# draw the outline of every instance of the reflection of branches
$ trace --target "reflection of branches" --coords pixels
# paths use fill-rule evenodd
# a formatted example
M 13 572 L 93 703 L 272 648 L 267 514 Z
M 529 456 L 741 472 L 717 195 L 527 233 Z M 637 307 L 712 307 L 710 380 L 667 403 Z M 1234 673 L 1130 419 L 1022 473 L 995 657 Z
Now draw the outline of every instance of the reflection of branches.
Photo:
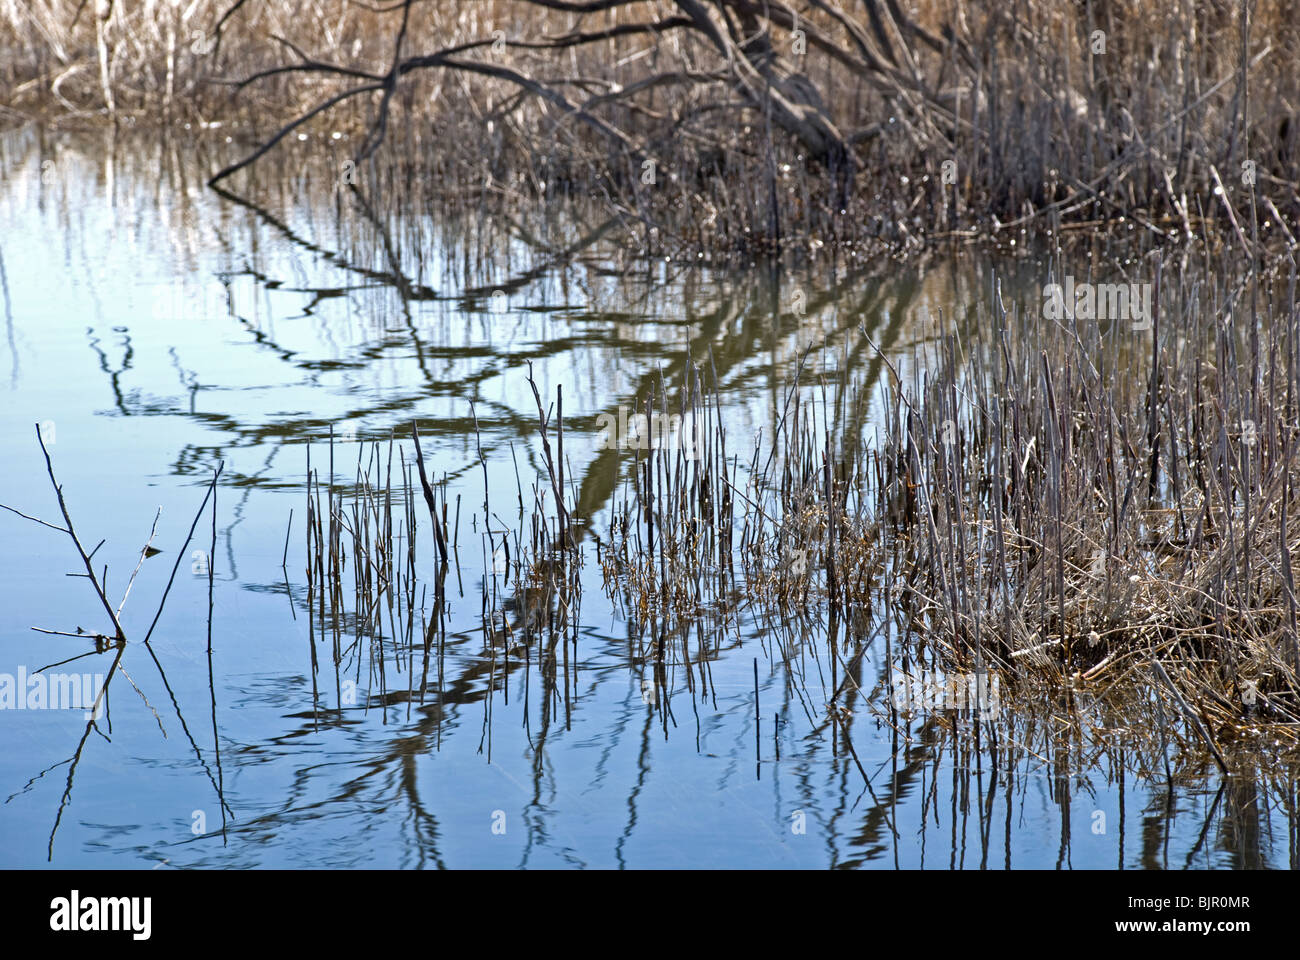
M 389 272 L 377 271 L 352 262 L 339 251 L 330 250 L 299 235 L 287 224 L 261 205 L 218 186 L 213 186 L 213 191 L 226 200 L 251 212 L 266 224 L 274 229 L 295 245 L 353 273 L 388 284 L 397 286 L 406 292 L 406 296 L 411 299 L 435 299 L 435 292 L 429 288 L 416 284 L 406 277 Z
M 87 578 L 106 613 L 114 631 L 111 637 L 103 633 L 76 634 L 45 630 L 40 632 L 71 636 L 85 636 L 96 641 L 96 654 L 111 646 L 117 651 L 110 669 L 89 713 L 86 728 L 71 760 L 66 785 L 49 839 L 48 856 L 52 859 L 53 843 L 65 808 L 70 800 L 75 774 L 84 746 L 92 731 L 104 735 L 97 723 L 107 699 L 109 685 L 119 668 L 149 707 L 148 700 L 129 676 L 121 662 L 127 643 L 127 636 L 121 624 L 120 615 L 142 564 L 153 552 L 152 543 L 157 524 L 157 519 L 128 582 L 120 604 L 115 610 L 106 595 L 107 566 L 97 575 L 91 561 L 103 541 L 87 554 L 73 525 L 63 492 L 54 472 L 51 459 L 38 423 L 36 429 L 51 485 L 54 489 L 65 525 L 60 527 L 0 503 L 0 507 L 30 521 L 68 535 L 87 573 L 75 575 Z M 183 729 L 218 796 L 223 812 L 223 831 L 227 808 L 222 786 L 215 780 L 197 744 L 190 733 L 162 666 L 150 643 L 150 638 L 161 616 L 181 561 L 209 499 L 213 498 L 221 469 L 219 465 L 182 546 L 143 644 L 150 655 L 169 694 Z M 210 595 L 209 624 L 209 668 L 210 661 L 211 599 Z M 214 499 L 214 539 L 215 543 L 215 503 Z M 215 699 L 213 717 L 215 737 Z M 161 719 L 154 713 L 161 729 Z
M 781 315 L 775 331 L 761 294 L 757 303 L 742 297 L 724 298 L 720 305 L 688 323 L 696 332 L 680 350 L 674 350 L 662 375 L 671 382 L 681 379 L 692 357 L 714 352 L 719 375 L 732 387 L 750 382 L 744 369 L 775 336 L 786 336 L 797 331 L 802 319 L 791 314 Z M 419 710 L 426 718 L 418 723 L 416 736 L 402 739 L 400 752 L 376 759 L 377 766 L 407 762 L 413 742 L 423 741 L 434 750 L 449 710 L 486 701 L 513 674 L 529 665 L 530 643 L 524 624 L 528 614 L 526 602 L 515 605 L 512 625 L 490 631 L 489 643 L 505 642 L 493 658 L 474 658 L 438 684 L 435 701 Z M 905 279 L 901 292 L 890 283 L 867 285 L 865 293 L 856 295 L 836 323 L 831 339 L 858 330 L 862 314 L 869 313 L 877 325 L 888 315 L 888 328 L 881 338 L 893 343 L 907 314 L 906 303 L 916 293 L 911 279 Z M 581 471 L 580 492 L 570 501 L 575 504 L 574 535 L 579 537 L 616 488 L 621 452 L 601 451 Z M 810 307 L 815 313 L 826 309 L 850 291 L 861 291 L 865 270 L 847 275 L 840 284 L 811 298 Z M 541 777 L 551 718 L 548 693 L 541 717 L 544 729 L 532 737 L 535 776 Z M 366 702 L 390 705 L 421 700 L 425 684 L 416 678 L 415 689 L 398 689 L 370 696 Z M 649 391 L 659 372 L 646 373 L 635 392 Z M 519 422 L 521 436 L 536 429 L 536 420 Z M 511 429 L 515 424 L 503 408 L 504 428 Z M 891 818 L 887 808 L 877 813 L 888 824 Z M 467 421 L 456 428 L 465 434 L 471 428 Z M 546 686 L 558 681 L 544 671 Z M 904 304 L 894 302 L 899 291 L 905 296 Z M 537 648 L 545 660 L 554 653 Z M 534 795 L 532 808 L 540 807 L 540 799 Z M 881 797 L 876 802 L 889 804 L 893 799 Z M 314 725 L 318 719 L 314 711 L 308 716 Z M 416 795 L 410 795 L 414 817 Z M 441 642 L 437 662 L 443 663 Z
M 12 358 L 11 388 L 16 387 L 19 374 L 19 359 L 15 340 L 13 316 L 6 273 L 2 254 L 0 254 L 0 294 L 3 298 L 4 303 L 7 339 L 8 345 Z
M 117 408 L 125 415 L 129 415 L 121 389 L 121 374 L 131 368 L 133 349 L 129 335 L 124 337 L 124 351 L 121 369 L 113 370 L 109 368 L 107 356 L 99 345 L 99 338 L 95 336 L 93 328 L 88 328 L 87 332 L 91 348 L 98 355 L 101 369 L 109 375 L 111 387 Z
M 106 700 L 109 685 L 119 665 L 126 648 L 125 640 L 119 640 L 116 644 L 117 652 L 103 685 L 97 694 L 84 731 L 72 758 L 64 791 L 62 795 L 47 847 L 47 859 L 52 860 L 54 839 L 61 821 L 63 812 L 70 800 L 76 770 L 86 743 L 92 731 L 99 732 L 96 721 L 98 717 L 101 704 Z
M 207 643 L 206 653 L 207 659 L 214 755 L 218 773 L 217 791 L 221 800 L 219 807 L 222 818 L 222 835 L 224 843 L 226 835 L 226 821 L 228 809 L 224 801 L 224 780 L 220 757 L 220 742 L 217 724 L 215 687 L 212 654 L 213 598 L 217 531 L 216 487 L 221 471 L 220 465 L 214 473 L 210 491 L 212 498 L 211 539 L 208 557 L 208 598 Z

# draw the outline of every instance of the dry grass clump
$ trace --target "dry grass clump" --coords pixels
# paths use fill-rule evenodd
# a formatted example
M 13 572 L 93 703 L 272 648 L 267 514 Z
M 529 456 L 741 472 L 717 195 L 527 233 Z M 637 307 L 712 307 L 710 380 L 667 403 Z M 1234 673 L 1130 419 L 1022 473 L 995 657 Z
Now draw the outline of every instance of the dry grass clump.
M 1300 329 L 1291 275 L 1280 310 L 1253 288 L 1206 291 L 1185 273 L 1155 292 L 1161 307 L 1148 331 L 1090 320 L 1008 322 L 1002 313 L 994 337 L 962 349 L 948 337 L 932 380 L 900 398 L 884 449 L 890 487 L 902 491 L 903 509 L 890 525 L 908 544 L 898 575 L 916 599 L 921 625 L 959 656 L 982 655 L 1002 664 L 1020 663 L 1070 681 L 1111 682 L 1135 674 L 1168 689 L 1178 708 L 1211 733 L 1266 721 L 1300 733 L 1296 600 L 1291 558 L 1300 545 L 1293 486 L 1297 417 L 1296 342 Z

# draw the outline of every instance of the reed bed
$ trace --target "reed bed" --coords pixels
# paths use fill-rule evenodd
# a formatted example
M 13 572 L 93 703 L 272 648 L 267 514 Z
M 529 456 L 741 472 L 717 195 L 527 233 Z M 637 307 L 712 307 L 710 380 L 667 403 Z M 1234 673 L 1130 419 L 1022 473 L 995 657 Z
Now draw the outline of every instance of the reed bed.
M 4 0 L 0 4 L 0 86 L 6 122 L 61 116 L 179 124 L 178 135 L 215 141 L 227 153 L 221 178 L 250 156 L 304 136 L 332 158 L 341 140 L 349 149 L 330 177 L 409 210 L 431 190 L 475 205 L 489 198 L 504 208 L 576 196 L 596 198 L 621 219 L 624 241 L 650 255 L 757 254 L 838 246 L 861 253 L 908 252 L 930 241 L 1140 234 L 1181 245 L 1205 231 L 1254 251 L 1293 246 L 1300 212 L 1300 27 L 1285 0 L 1249 4 L 1108 2 L 1079 5 L 816 0 L 812 2 L 556 0 L 410 0 L 374 5 L 353 0 L 310 0 L 304 3 Z
M 685 375 L 687 387 L 673 404 L 661 373 L 649 396 L 603 442 L 616 444 L 631 458 L 630 481 L 613 507 L 609 547 L 601 557 L 604 574 L 624 579 L 635 594 L 638 619 L 652 614 L 686 620 L 705 613 L 706 598 L 724 597 L 734 586 L 734 512 L 726 445 L 726 433 L 716 391 L 706 387 L 709 372 L 691 364 Z
M 898 656 L 951 673 L 998 674 L 1020 710 L 1065 698 L 1064 716 L 1102 725 L 1182 737 L 1223 766 L 1227 741 L 1300 744 L 1300 665 L 1293 560 L 1300 543 L 1293 476 L 1300 427 L 1295 270 L 1272 277 L 1156 260 L 1151 322 L 1043 317 L 1040 303 L 1004 305 L 1000 288 L 992 290 L 987 334 L 963 338 L 943 320 L 913 356 L 877 359 L 890 371 L 883 385 L 869 389 L 844 358 L 815 372 L 811 351 L 782 392 L 773 436 L 756 442 L 748 462 L 726 458 L 718 404 L 693 374 L 682 388 L 681 409 L 709 412 L 709 454 L 692 460 L 669 448 L 639 456 L 613 524 L 615 551 L 604 565 L 608 583 L 633 615 L 682 621 L 717 605 L 806 634 L 844 631 L 858 646 L 884 631 L 894 638 Z
M 1292 492 L 1297 431 L 1295 343 L 1299 332 L 1294 269 L 1262 313 L 1256 290 L 1207 289 L 1184 273 L 1166 283 L 1157 271 L 1155 321 L 1137 337 L 1125 325 L 1075 319 L 1014 323 L 998 309 L 994 336 L 962 348 L 949 336 L 938 355 L 933 379 L 895 392 L 880 474 L 882 524 L 904 541 L 894 572 L 906 585 L 919 626 L 962 658 L 1042 670 L 1065 683 L 1114 684 L 1135 673 L 1169 694 L 1175 707 L 1217 756 L 1216 741 L 1264 722 L 1295 735 L 1300 691 L 1292 556 L 1299 538 Z
M 491 508 L 485 461 L 478 455 L 484 474 L 482 511 L 461 517 L 462 497 L 448 501 L 448 475 L 431 477 L 416 423 L 412 423 L 410 447 L 395 438 L 337 441 L 330 428 L 325 476 L 307 448 L 305 559 L 305 609 L 308 615 L 314 714 L 319 719 L 328 709 L 318 681 L 333 672 L 334 710 L 406 703 L 407 711 L 431 698 L 440 708 L 447 681 L 444 662 L 448 644 L 466 640 L 453 635 L 451 592 L 464 596 L 466 577 L 477 575 L 480 597 L 478 620 L 485 670 L 456 678 L 458 684 L 482 682 L 490 698 L 516 663 L 532 663 L 536 638 L 536 663 L 553 682 L 557 654 L 567 662 L 570 637 L 575 642 L 580 613 L 582 556 L 575 545 L 561 488 L 562 476 L 552 473 L 547 484 L 535 480 L 531 489 L 533 512 L 526 509 L 521 485 L 514 531 Z M 552 434 L 563 451 L 562 420 L 552 431 L 539 397 L 539 429 L 547 455 Z M 336 458 L 356 448 L 350 482 L 336 482 Z M 467 551 L 462 569 L 462 520 L 466 535 L 478 534 L 477 554 Z M 420 560 L 420 542 L 434 551 L 429 561 Z M 420 534 L 427 513 L 428 534 Z M 286 579 L 289 541 L 286 531 Z
M 335 484 L 335 443 L 331 428 L 328 450 L 328 476 L 322 481 L 319 466 L 312 468 L 310 447 L 307 452 L 306 583 L 314 704 L 319 701 L 317 643 L 328 643 L 337 705 L 354 704 L 363 659 L 368 662 L 367 688 L 376 684 L 381 699 L 388 694 L 385 641 L 396 655 L 401 649 L 414 654 L 417 610 L 423 621 L 425 589 L 417 605 L 415 469 L 424 465 L 408 461 L 402 446 L 357 443 L 357 458 L 351 487 Z M 445 520 L 435 506 L 431 510 L 436 541 L 443 542 Z M 344 696 L 344 681 L 351 667 L 351 696 Z M 408 691 L 412 683 L 413 661 L 407 656 Z M 427 674 L 430 644 L 426 642 L 423 666 Z M 394 451 L 397 456 L 397 486 L 393 483 Z M 401 657 L 396 657 L 396 668 L 402 670 Z M 421 622 L 420 638 L 426 636 Z

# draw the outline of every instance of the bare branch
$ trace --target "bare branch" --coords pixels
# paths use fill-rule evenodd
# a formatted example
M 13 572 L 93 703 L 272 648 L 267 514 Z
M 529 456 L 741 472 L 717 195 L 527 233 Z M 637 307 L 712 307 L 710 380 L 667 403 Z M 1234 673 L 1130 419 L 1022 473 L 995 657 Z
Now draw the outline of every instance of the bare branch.
M 89 579 L 115 630 L 115 639 L 124 640 L 125 636 L 117 615 L 107 598 L 100 581 L 93 568 L 90 555 L 86 553 L 74 529 L 61 488 L 55 476 L 50 456 L 41 434 L 40 424 L 36 424 L 36 434 L 46 463 L 48 475 L 56 493 L 60 509 L 66 524 L 66 530 L 83 562 Z
M 244 159 L 221 170 L 208 180 L 208 186 L 213 186 L 220 181 L 254 162 L 270 150 L 283 138 L 299 126 L 338 103 L 355 95 L 382 89 L 383 83 L 375 83 L 353 88 L 336 95 L 290 123 L 255 151 Z
M 30 521 L 34 522 L 60 532 L 67 533 L 68 529 L 58 526 L 28 515 L 21 512 L 16 509 L 0 503 L 0 509 L 4 509 Z
M 369 157 L 382 141 L 387 129 L 388 112 L 391 98 L 396 86 L 402 46 L 409 25 L 409 14 L 412 0 L 405 0 L 401 25 L 395 42 L 392 66 L 384 79 L 384 89 L 379 108 L 379 117 L 355 159 L 359 162 Z
M 148 556 L 157 528 L 157 524 L 161 514 L 161 505 L 155 516 L 149 537 L 142 549 L 136 565 L 130 577 L 117 611 L 119 617 L 138 573 L 144 561 Z

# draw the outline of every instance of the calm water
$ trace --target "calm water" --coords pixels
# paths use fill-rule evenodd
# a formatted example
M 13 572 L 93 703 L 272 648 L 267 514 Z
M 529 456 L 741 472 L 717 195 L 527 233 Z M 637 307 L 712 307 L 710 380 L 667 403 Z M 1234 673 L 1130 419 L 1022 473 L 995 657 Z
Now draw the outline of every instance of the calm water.
M 861 378 L 882 375 L 858 328 L 900 357 L 914 346 L 922 310 L 974 328 L 994 270 L 1010 284 L 1033 265 L 941 258 L 909 266 L 847 263 L 783 281 L 696 264 L 623 262 L 611 244 L 618 227 L 571 211 L 536 211 L 511 224 L 425 212 L 376 220 L 328 182 L 332 145 L 298 144 L 260 172 L 245 204 L 201 186 L 224 137 L 208 136 L 200 154 L 147 138 L 22 132 L 0 139 L 0 308 L 0 502 L 55 523 L 59 516 L 33 427 L 39 422 L 78 532 L 103 566 L 115 607 L 160 507 L 155 555 L 144 562 L 121 615 L 129 642 L 110 688 L 107 720 L 88 736 L 85 709 L 0 709 L 0 866 L 160 867 L 1009 867 L 1140 868 L 1295 866 L 1295 785 L 1246 774 L 1226 781 L 1170 748 L 1173 782 L 1121 750 L 1052 739 L 1050 719 L 1002 710 L 990 723 L 938 707 L 889 723 L 884 639 L 842 653 L 856 682 L 849 733 L 861 770 L 822 715 L 835 683 L 815 638 L 789 668 L 770 622 L 743 614 L 709 656 L 707 685 L 674 674 L 663 711 L 645 700 L 640 641 L 588 560 L 578 629 L 557 675 L 532 663 L 501 670 L 484 641 L 481 613 L 485 568 L 476 418 L 493 502 L 507 522 L 543 469 L 528 364 L 545 396 L 564 386 L 566 449 L 580 514 L 601 532 L 628 463 L 596 455 L 597 419 L 711 350 L 736 448 L 774 426 L 781 385 L 808 344 L 828 337 Z M 462 504 L 442 685 L 418 701 L 379 696 L 372 663 L 352 657 L 358 700 L 339 705 L 331 676 L 314 708 L 304 569 L 307 450 L 320 470 L 335 429 L 337 483 L 351 479 L 361 441 L 407 435 L 418 418 L 430 461 Z M 0 511 L 0 674 L 107 673 L 114 656 L 82 638 L 33 631 L 100 632 L 106 620 L 66 536 Z M 218 460 L 216 552 L 206 516 L 178 557 Z M 151 641 L 158 665 L 140 644 L 177 560 L 179 571 Z M 209 562 L 214 575 L 211 685 L 207 657 Z M 408 686 L 405 662 L 388 664 L 387 689 Z M 799 295 L 803 317 L 772 310 Z M 755 732 L 754 661 L 763 721 Z

